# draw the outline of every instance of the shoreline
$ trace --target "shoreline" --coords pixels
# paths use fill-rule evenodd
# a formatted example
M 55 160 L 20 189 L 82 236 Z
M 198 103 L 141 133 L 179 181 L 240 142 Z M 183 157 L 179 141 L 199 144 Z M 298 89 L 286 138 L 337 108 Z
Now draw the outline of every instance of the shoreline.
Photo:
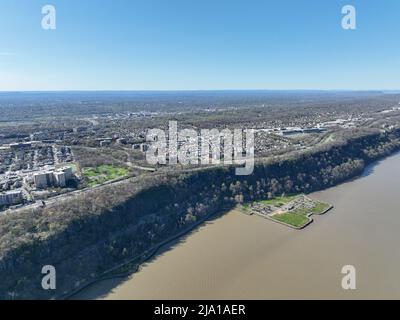
M 230 208 L 227 212 L 223 212 L 219 211 L 211 213 L 207 215 L 190 227 L 154 246 L 148 250 L 148 254 L 145 253 L 130 259 L 130 260 L 123 263 L 104 272 L 104 274 L 112 273 L 114 271 L 129 265 L 144 255 L 146 256 L 140 261 L 136 263 L 134 269 L 125 272 L 114 274 L 109 275 L 105 275 L 99 278 L 93 280 L 83 285 L 72 292 L 61 296 L 56 298 L 55 300 L 74 300 L 73 297 L 78 294 L 82 291 L 91 286 L 102 281 L 129 277 L 140 271 L 140 267 L 147 262 L 157 255 L 158 252 L 164 247 L 169 245 L 175 241 L 180 239 L 189 234 L 197 228 L 206 222 L 214 216 L 221 215 L 225 214 L 235 208 Z
M 189 234 L 198 227 L 206 222 L 214 216 L 220 215 L 222 216 L 236 207 L 234 207 L 223 211 L 219 211 L 208 214 L 204 218 L 197 222 L 192 226 L 176 235 L 169 238 L 149 250 L 149 254 L 143 258 L 143 260 L 136 265 L 134 269 L 118 274 L 105 276 L 95 279 L 83 285 L 70 293 L 57 298 L 55 300 L 74 300 L 73 297 L 89 287 L 103 281 L 115 279 L 126 278 L 131 276 L 140 271 L 140 267 L 145 263 L 157 255 L 158 252 L 164 247 L 169 245 L 175 241 Z M 365 176 L 367 172 L 369 175 L 369 169 L 376 166 L 383 161 L 396 155 L 400 154 L 400 150 L 395 150 L 394 152 L 386 156 L 377 159 L 367 164 L 361 173 L 358 175 L 345 180 L 338 184 L 325 189 L 317 190 L 312 192 L 318 192 L 326 190 L 348 183 L 355 181 Z M 299 229 L 279 221 L 268 218 L 273 222 L 289 227 L 294 230 L 303 230 L 308 226 L 313 223 L 313 219 L 303 227 Z M 108 273 L 128 265 L 136 259 L 141 258 L 139 256 L 110 269 L 104 273 Z M 334 205 L 331 205 L 324 213 L 318 214 L 321 216 L 334 209 Z

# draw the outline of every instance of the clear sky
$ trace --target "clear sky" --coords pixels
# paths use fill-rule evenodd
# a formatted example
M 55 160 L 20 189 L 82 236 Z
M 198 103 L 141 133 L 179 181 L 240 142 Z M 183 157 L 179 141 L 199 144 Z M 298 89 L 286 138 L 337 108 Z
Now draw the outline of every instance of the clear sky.
M 0 91 L 27 90 L 192 90 L 225 89 L 400 89 L 400 0 L 392 0 L 152 0 L 0 0 Z M 41 7 L 47 4 L 53 4 L 57 10 L 57 30 L 47 32 L 41 28 Z M 355 5 L 357 12 L 357 30 L 344 30 L 341 26 L 341 7 L 347 4 Z

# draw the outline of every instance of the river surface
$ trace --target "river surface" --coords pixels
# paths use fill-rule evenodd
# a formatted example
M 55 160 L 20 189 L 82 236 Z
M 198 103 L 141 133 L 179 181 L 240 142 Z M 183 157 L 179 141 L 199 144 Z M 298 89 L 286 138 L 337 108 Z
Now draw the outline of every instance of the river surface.
M 231 212 L 206 223 L 191 234 L 170 246 L 142 267 L 140 271 L 129 278 L 103 281 L 86 289 L 75 297 L 79 299 L 279 299 L 375 299 L 400 299 L 400 154 L 396 154 L 366 169 L 362 177 L 330 189 L 312 194 L 311 197 L 332 203 L 335 208 L 323 216 L 314 217 L 314 223 L 301 231 L 294 230 L 257 216 L 248 216 L 236 211 Z M 353 265 L 356 269 L 356 290 L 343 290 L 341 268 L 346 265 Z

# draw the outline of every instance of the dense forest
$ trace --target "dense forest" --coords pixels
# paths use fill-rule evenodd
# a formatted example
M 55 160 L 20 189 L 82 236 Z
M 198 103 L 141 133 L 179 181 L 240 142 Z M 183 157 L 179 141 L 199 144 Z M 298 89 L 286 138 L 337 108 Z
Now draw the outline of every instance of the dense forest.
M 0 217 L 0 299 L 39 298 L 43 299 L 58 298 L 69 292 L 98 277 L 111 268 L 142 254 L 155 245 L 189 227 L 209 214 L 228 210 L 239 203 L 257 199 L 271 198 L 280 194 L 306 193 L 332 186 L 362 173 L 366 165 L 379 158 L 389 155 L 400 148 L 400 130 L 389 132 L 372 132 L 356 135 L 342 141 L 295 155 L 278 157 L 266 160 L 258 159 L 253 175 L 236 177 L 234 168 L 224 167 L 191 170 L 183 172 L 157 173 L 131 178 L 121 183 L 86 192 L 52 206 L 26 210 Z M 41 269 L 43 265 L 54 265 L 57 271 L 57 290 L 47 292 L 41 288 Z

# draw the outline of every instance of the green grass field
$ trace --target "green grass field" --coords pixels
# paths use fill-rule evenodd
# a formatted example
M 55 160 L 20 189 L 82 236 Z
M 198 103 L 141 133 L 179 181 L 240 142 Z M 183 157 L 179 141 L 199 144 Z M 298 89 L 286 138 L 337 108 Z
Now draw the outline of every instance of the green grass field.
M 260 201 L 260 202 L 265 205 L 272 205 L 278 207 L 280 207 L 287 203 L 288 203 L 296 198 L 298 196 L 281 196 L 276 198 Z
M 312 213 L 315 214 L 321 214 L 327 210 L 332 206 L 328 204 L 323 202 L 317 201 L 316 200 L 316 204 L 312 210 Z
M 283 222 L 292 226 L 299 228 L 305 226 L 309 221 L 309 217 L 308 219 L 306 215 L 299 214 L 289 213 L 285 213 L 281 214 L 277 214 L 272 217 L 274 219 L 278 221 Z
M 88 168 L 84 168 L 83 173 L 85 179 L 90 187 L 94 187 L 95 186 L 106 182 L 112 180 L 126 176 L 128 172 L 127 168 L 120 167 L 116 167 L 112 165 L 100 165 L 102 166 Z

